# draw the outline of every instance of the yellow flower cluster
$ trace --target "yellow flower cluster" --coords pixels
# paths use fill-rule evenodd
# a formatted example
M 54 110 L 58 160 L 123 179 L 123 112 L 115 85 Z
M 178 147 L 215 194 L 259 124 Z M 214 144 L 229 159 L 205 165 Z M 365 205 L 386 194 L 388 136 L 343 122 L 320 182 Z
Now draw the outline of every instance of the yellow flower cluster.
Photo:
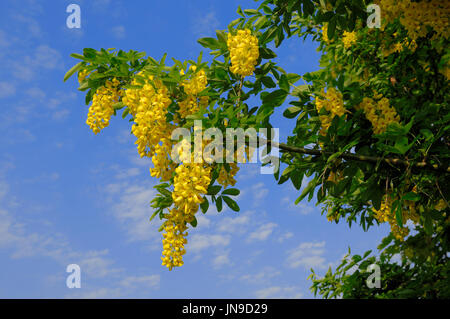
M 217 182 L 225 188 L 229 186 L 233 186 L 237 183 L 234 177 L 237 173 L 239 170 L 239 168 L 236 163 L 232 163 L 228 165 L 230 165 L 230 169 L 228 172 L 225 168 L 225 166 L 222 166 L 220 170 L 219 175 L 217 179 Z
M 450 34 L 450 25 L 449 21 L 450 11 L 450 1 L 434 0 L 423 0 L 418 2 L 409 0 L 376 0 L 377 4 L 380 6 L 387 23 L 394 21 L 396 18 L 400 17 L 400 22 L 406 29 L 410 38 L 416 40 L 420 37 L 424 37 L 427 35 L 429 26 L 435 33 L 431 39 L 436 39 L 442 37 L 448 38 Z
M 90 72 L 85 69 L 81 70 L 78 74 L 78 82 L 81 84 L 86 78 L 89 74 Z
M 171 103 L 168 90 L 160 81 L 153 81 L 153 77 L 149 77 L 147 82 L 139 91 L 135 93 L 139 98 L 139 102 L 134 105 L 135 119 L 132 128 L 132 132 L 137 138 L 136 142 L 140 156 L 153 156 L 155 150 L 155 146 L 165 137 L 170 136 L 174 127 L 166 121 L 167 108 Z M 132 104 L 136 99 L 132 100 L 127 97 L 131 96 L 127 93 L 124 103 L 129 103 L 129 107 L 133 108 Z
M 342 94 L 332 87 L 327 89 L 327 92 L 322 91 L 320 98 L 316 96 L 315 101 L 315 105 L 321 122 L 321 126 L 320 134 L 324 136 L 327 134 L 327 131 L 330 126 L 333 119 L 336 115 L 340 117 L 346 113 L 344 105 L 343 98 Z M 322 115 L 320 114 L 322 109 L 324 109 L 330 114 Z
M 199 208 L 199 204 L 204 200 L 202 196 L 207 193 L 207 189 L 211 181 L 211 168 L 199 163 L 183 164 L 175 169 L 176 174 L 174 180 L 174 189 L 172 196 L 175 204 L 175 208 L 171 210 L 167 220 L 164 225 L 165 232 L 163 241 L 162 264 L 170 269 L 183 265 L 182 257 L 185 252 L 184 246 L 187 242 L 187 223 L 191 222 Z
M 183 164 L 178 166 L 175 171 L 176 175 L 174 179 L 174 190 L 172 194 L 172 197 L 176 206 L 186 214 L 185 222 L 190 222 L 194 216 L 199 207 L 199 204 L 203 202 L 202 195 L 206 194 L 211 179 L 210 175 L 211 171 L 211 167 L 204 167 L 204 165 L 200 163 L 192 163 L 188 164 Z
M 201 70 L 193 75 L 192 79 L 188 80 L 186 80 L 183 84 L 184 90 L 187 95 L 194 95 L 194 96 L 201 92 L 206 88 L 207 82 L 207 78 L 204 70 Z M 192 66 L 191 69 L 195 72 L 196 70 L 196 66 Z
M 391 233 L 399 240 L 403 240 L 409 233 L 409 228 L 405 226 L 401 227 L 398 225 L 395 212 L 392 212 L 392 204 L 394 200 L 389 196 L 385 196 L 383 201 L 379 210 L 373 209 L 374 216 L 380 223 L 389 222 L 391 229 Z M 407 220 L 412 220 L 416 225 L 419 221 L 419 216 L 416 212 L 416 210 L 413 202 L 407 202 L 407 208 L 402 210 L 402 216 L 403 224 L 406 224 Z
M 382 46 L 382 53 L 385 57 L 394 53 L 394 52 L 398 52 L 398 53 L 402 52 L 405 48 L 407 48 L 412 52 L 414 52 L 417 48 L 417 44 L 415 40 L 413 40 L 409 41 L 408 38 L 404 38 L 403 42 L 398 42 L 393 45 L 391 45 L 387 47 L 386 46 Z
M 172 172 L 174 171 L 176 164 L 170 159 L 169 155 L 171 152 L 172 147 L 172 143 L 171 139 L 167 138 L 161 138 L 161 144 L 157 144 L 155 147 L 155 152 L 152 158 L 152 162 L 155 168 L 150 168 L 150 172 L 152 177 L 160 178 L 163 181 L 168 181 L 172 176 Z
M 108 126 L 111 117 L 114 113 L 114 104 L 118 102 L 120 97 L 122 93 L 119 87 L 120 82 L 115 78 L 111 81 L 106 81 L 105 86 L 99 87 L 93 97 L 92 104 L 89 109 L 87 118 L 86 123 L 91 129 L 95 134 L 99 133 L 102 129 Z
M 386 131 L 387 127 L 392 123 L 400 123 L 400 118 L 395 109 L 390 106 L 390 101 L 386 98 L 382 98 L 377 102 L 370 98 L 364 97 L 362 103 L 357 106 L 356 109 L 363 109 L 365 113 L 366 118 L 372 123 L 374 134 L 380 134 Z M 378 98 L 382 97 L 382 94 L 375 97 Z
M 184 246 L 187 242 L 186 236 L 189 234 L 186 232 L 187 226 L 184 224 L 174 224 L 169 218 L 164 224 L 163 242 L 162 261 L 162 265 L 168 267 L 170 271 L 174 267 L 178 267 L 183 265 L 182 257 L 186 252 Z M 179 215 L 178 211 L 175 209 L 171 211 L 171 216 L 177 216 Z
M 340 170 L 336 170 L 338 171 L 331 171 L 327 179 L 327 181 L 330 181 L 334 183 L 338 183 L 340 181 L 344 179 L 344 176 L 342 171 Z
M 197 97 L 197 95 L 205 89 L 207 85 L 207 78 L 204 70 L 200 70 L 199 72 L 195 73 L 191 79 L 185 80 L 183 84 L 184 90 L 188 97 L 178 103 L 179 109 L 175 121 L 180 122 L 181 118 L 185 118 L 186 116 L 191 115 L 199 111 L 201 107 L 206 107 L 209 102 L 209 96 L 203 96 Z M 196 70 L 196 66 L 191 66 L 192 70 L 195 71 Z M 183 69 L 179 74 L 184 74 Z
M 351 32 L 344 31 L 343 35 L 343 39 L 344 47 L 347 49 L 351 47 L 351 46 L 357 42 L 357 34 L 355 31 Z
M 250 30 L 246 29 L 247 30 L 238 30 L 235 36 L 228 35 L 227 45 L 230 52 L 231 64 L 232 64 L 230 69 L 232 73 L 238 74 L 242 76 L 248 76 L 253 74 L 257 61 L 259 57 L 259 52 L 258 39 L 252 35 Z
M 328 37 L 328 24 L 324 24 L 322 28 L 322 37 L 325 43 L 326 42 L 328 45 L 331 42 L 329 38 Z

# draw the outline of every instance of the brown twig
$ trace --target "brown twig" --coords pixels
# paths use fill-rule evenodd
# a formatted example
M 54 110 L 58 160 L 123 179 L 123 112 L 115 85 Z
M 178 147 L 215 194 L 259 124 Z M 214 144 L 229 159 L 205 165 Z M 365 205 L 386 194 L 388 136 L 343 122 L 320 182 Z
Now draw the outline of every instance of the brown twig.
M 396 158 L 388 158 L 378 157 L 363 155 L 352 153 L 341 153 L 338 157 L 343 159 L 350 160 L 375 163 L 382 162 L 389 164 L 398 165 L 409 167 L 421 168 L 428 169 L 445 173 L 450 173 L 450 168 L 442 165 L 432 164 L 422 161 L 424 162 L 413 163 L 409 161 Z M 323 155 L 328 156 L 335 154 L 334 152 L 323 150 L 316 150 L 293 146 L 268 140 L 264 140 L 269 144 L 275 147 L 277 147 L 282 151 L 295 153 L 312 155 L 321 156 Z

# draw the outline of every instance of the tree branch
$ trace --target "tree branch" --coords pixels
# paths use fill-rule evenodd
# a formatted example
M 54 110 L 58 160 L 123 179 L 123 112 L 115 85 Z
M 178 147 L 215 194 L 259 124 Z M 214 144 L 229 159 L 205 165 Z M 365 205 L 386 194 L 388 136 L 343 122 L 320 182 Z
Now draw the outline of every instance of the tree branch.
M 355 154 L 356 153 L 343 153 L 337 157 L 342 158 L 348 160 L 361 161 L 366 162 L 370 162 L 374 163 L 383 162 L 388 164 L 399 165 L 408 167 L 423 168 L 446 173 L 450 173 L 450 168 L 442 165 L 432 164 L 426 162 L 422 162 L 414 163 L 409 161 L 396 158 L 386 158 Z M 313 155 L 320 156 L 324 155 L 328 157 L 336 153 L 324 150 L 316 150 L 287 145 L 288 144 L 274 142 L 269 140 L 264 140 L 269 144 L 280 149 L 281 151 L 295 153 Z

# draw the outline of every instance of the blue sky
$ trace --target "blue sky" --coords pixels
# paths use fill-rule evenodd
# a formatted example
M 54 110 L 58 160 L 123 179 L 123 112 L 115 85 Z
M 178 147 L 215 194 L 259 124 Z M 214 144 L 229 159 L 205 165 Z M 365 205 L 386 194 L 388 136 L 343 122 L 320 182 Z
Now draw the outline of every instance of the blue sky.
M 214 29 L 225 29 L 229 22 L 237 18 L 236 9 L 239 4 L 244 8 L 257 7 L 254 1 L 122 1 L 118 0 L 66 1 L 17 1 L 3 0 L 0 5 L 0 102 L 2 107 L 0 118 L 0 297 L 25 298 L 312 298 L 307 279 L 311 267 L 321 274 L 330 266 L 336 265 L 350 246 L 356 254 L 373 248 L 388 231 L 387 227 L 376 227 L 365 233 L 356 226 L 329 223 L 314 202 L 293 204 L 299 194 L 289 182 L 279 186 L 271 175 L 260 175 L 258 164 L 243 165 L 238 176 L 238 187 L 242 190 L 238 200 L 242 212 L 236 213 L 228 209 L 219 214 L 215 211 L 198 215 L 199 227 L 190 231 L 184 266 L 170 272 L 161 265 L 161 235 L 157 230 L 160 224 L 159 220 L 147 221 L 152 212 L 148 204 L 155 194 L 153 187 L 157 181 L 149 175 L 150 160 L 140 159 L 130 134 L 131 124 L 119 117 L 112 120 L 110 126 L 95 136 L 85 123 L 88 108 L 74 78 L 63 84 L 62 79 L 66 71 L 76 62 L 69 55 L 86 47 L 131 49 L 142 51 L 158 59 L 165 53 L 180 60 L 195 59 L 202 48 L 196 41 L 199 37 L 214 36 Z M 318 55 L 315 44 L 292 38 L 277 50 L 279 65 L 288 71 L 302 74 L 318 68 Z M 66 7 L 73 2 L 81 6 L 81 29 L 67 29 L 66 24 Z M 81 266 L 81 289 L 66 288 L 66 266 L 73 263 Z M 280 129 L 282 142 L 293 127 L 292 120 L 282 119 L 283 104 L 272 123 Z

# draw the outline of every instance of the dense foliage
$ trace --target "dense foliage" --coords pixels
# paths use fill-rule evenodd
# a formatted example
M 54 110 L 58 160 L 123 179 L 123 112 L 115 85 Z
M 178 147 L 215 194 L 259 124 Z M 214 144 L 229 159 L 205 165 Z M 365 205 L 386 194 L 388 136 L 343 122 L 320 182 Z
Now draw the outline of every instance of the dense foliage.
M 211 202 L 221 212 L 223 201 L 236 212 L 240 208 L 231 197 L 240 193 L 233 187 L 239 156 L 231 163 L 223 163 L 224 154 L 217 147 L 211 153 L 213 160 L 192 160 L 209 147 L 204 143 L 191 153 L 175 149 L 182 162 L 175 160 L 171 150 L 179 144 L 189 147 L 199 135 L 193 121 L 202 119 L 202 131 L 215 127 L 225 134 L 225 128 L 271 128 L 270 120 L 276 109 L 282 106 L 288 95 L 296 97 L 283 112 L 284 117 L 295 122 L 294 132 L 279 145 L 284 171 L 276 170 L 274 175 L 279 184 L 290 181 L 299 191 L 304 178 L 309 181 L 295 202 L 316 197 L 327 219 L 332 222 L 358 223 L 364 230 L 384 222 L 390 223 L 391 234 L 378 246 L 378 254 L 348 255 L 334 272 L 330 269 L 322 279 L 312 272 L 312 291 L 326 297 L 387 298 L 391 297 L 450 298 L 449 264 L 448 259 L 450 222 L 449 209 L 450 137 L 449 90 L 450 70 L 449 29 L 450 3 L 445 1 L 379 0 L 380 14 L 380 28 L 368 26 L 367 2 L 363 0 L 344 1 L 336 0 L 265 0 L 256 9 L 238 10 L 239 18 L 229 24 L 228 30 L 217 30 L 216 37 L 200 38 L 198 43 L 211 50 L 212 63 L 190 60 L 183 62 L 174 59 L 171 66 L 165 65 L 165 56 L 159 61 L 134 51 L 84 49 L 83 55 L 71 55 L 82 60 L 68 72 L 65 79 L 78 72 L 81 91 L 87 91 L 86 104 L 91 103 L 87 123 L 96 134 L 107 125 L 111 116 L 122 110 L 122 116 L 130 119 L 139 154 L 152 158 L 151 175 L 162 180 L 156 187 L 160 194 L 151 202 L 155 212 L 163 221 L 163 262 L 169 269 L 181 265 L 187 239 L 187 228 L 197 226 L 195 215 L 199 209 L 206 213 Z M 320 70 L 300 75 L 286 72 L 273 61 L 276 50 L 286 38 L 308 38 L 320 42 Z M 369 288 L 366 284 L 370 264 L 377 264 L 381 270 L 381 288 Z M 173 140 L 171 134 L 175 128 L 184 128 L 193 133 L 191 139 Z M 251 156 L 252 148 L 247 142 L 245 148 L 247 161 Z M 257 98 L 260 102 L 255 107 L 249 104 Z M 231 153 L 245 151 L 234 146 Z M 294 86 L 302 78 L 306 84 Z

